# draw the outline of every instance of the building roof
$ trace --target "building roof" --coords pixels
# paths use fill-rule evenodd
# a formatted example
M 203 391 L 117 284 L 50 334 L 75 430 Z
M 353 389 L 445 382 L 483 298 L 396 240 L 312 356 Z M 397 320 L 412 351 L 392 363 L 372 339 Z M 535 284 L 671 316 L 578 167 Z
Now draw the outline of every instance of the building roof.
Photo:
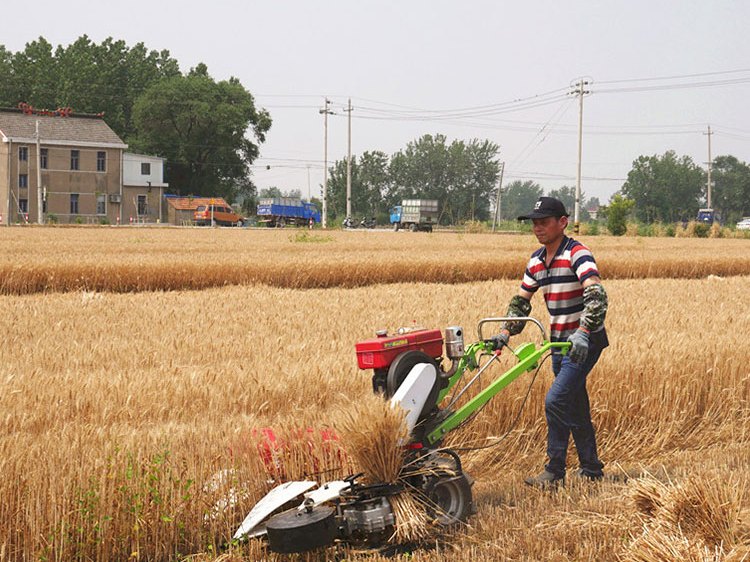
M 36 142 L 35 131 L 36 121 L 40 121 L 40 136 L 42 144 L 49 145 L 91 146 L 115 148 L 126 148 L 127 146 L 100 116 L 78 115 L 59 116 L 27 112 L 17 109 L 0 108 L 0 136 L 4 142 L 8 141 L 30 143 Z
M 165 195 L 168 204 L 177 210 L 192 211 L 196 210 L 199 205 L 215 205 L 230 206 L 223 198 L 217 197 L 184 197 L 172 195 Z

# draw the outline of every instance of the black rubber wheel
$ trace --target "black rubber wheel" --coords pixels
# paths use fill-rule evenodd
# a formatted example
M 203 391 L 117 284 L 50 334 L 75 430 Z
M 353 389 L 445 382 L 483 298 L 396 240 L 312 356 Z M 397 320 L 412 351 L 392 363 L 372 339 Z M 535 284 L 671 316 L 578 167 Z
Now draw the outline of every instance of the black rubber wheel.
M 400 226 L 398 222 L 394 222 L 396 223 L 393 223 L 393 229 L 396 233 L 399 230 Z
M 423 419 L 436 405 L 441 386 L 440 372 L 439 367 L 435 360 L 422 351 L 412 350 L 403 353 L 396 357 L 389 369 L 386 380 L 386 398 L 392 398 L 401 384 L 402 384 L 414 366 L 421 363 L 429 363 L 435 368 L 438 375 L 428 397 L 420 414 L 419 419 Z
M 282 553 L 291 553 L 304 552 L 332 544 L 338 535 L 338 529 L 335 518 L 335 507 L 321 506 L 314 507 L 309 513 L 305 510 L 299 511 L 296 507 L 272 517 L 267 524 L 267 533 L 270 549 L 275 552 Z
M 410 231 L 413 232 L 417 232 L 419 229 L 418 225 L 414 223 L 413 222 L 410 226 Z
M 436 478 L 428 483 L 426 490 L 430 514 L 440 526 L 449 527 L 465 523 L 474 512 L 471 484 L 467 476 L 462 472 L 456 476 L 448 476 Z

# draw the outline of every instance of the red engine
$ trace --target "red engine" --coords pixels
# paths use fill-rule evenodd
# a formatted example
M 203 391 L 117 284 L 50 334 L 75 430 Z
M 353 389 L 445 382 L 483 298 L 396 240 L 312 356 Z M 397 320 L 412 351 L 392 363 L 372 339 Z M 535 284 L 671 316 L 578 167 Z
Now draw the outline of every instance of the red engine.
M 422 351 L 432 358 L 437 359 L 443 355 L 443 337 L 440 330 L 419 329 L 394 336 L 388 336 L 386 332 L 379 332 L 376 338 L 356 343 L 356 350 L 359 369 L 379 369 L 389 367 L 398 355 L 406 351 L 415 350 Z
M 373 369 L 373 391 L 382 392 L 388 395 L 392 394 L 394 388 L 388 389 L 388 373 L 397 358 L 404 357 L 405 352 L 420 352 L 410 354 L 415 360 L 426 355 L 438 365 L 443 354 L 443 336 L 440 330 L 432 329 L 401 329 L 397 335 L 389 336 L 386 331 L 378 332 L 376 338 L 360 342 L 355 345 L 359 369 Z M 395 374 L 391 373 L 392 387 Z M 401 371 L 407 366 L 403 365 Z

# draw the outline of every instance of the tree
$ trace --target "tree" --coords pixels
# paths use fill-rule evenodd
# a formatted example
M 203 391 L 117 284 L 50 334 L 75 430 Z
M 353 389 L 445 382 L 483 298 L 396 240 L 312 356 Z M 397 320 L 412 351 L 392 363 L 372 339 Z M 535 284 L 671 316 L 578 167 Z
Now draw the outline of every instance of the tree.
M 134 133 L 132 110 L 136 99 L 151 84 L 163 78 L 180 75 L 178 63 L 167 51 L 148 51 L 141 42 L 129 49 L 124 41 L 107 38 L 100 44 L 94 43 L 85 34 L 66 47 L 58 46 L 53 53 L 52 45 L 42 37 L 26 45 L 24 50 L 14 54 L 0 47 L 0 105 L 14 107 L 23 101 L 39 108 L 53 109 L 70 106 L 76 113 L 104 113 L 105 120 L 122 139 L 129 143 Z
M 390 158 L 382 151 L 363 152 L 361 157 L 352 156 L 351 171 L 352 212 L 353 216 L 383 216 L 387 209 L 384 200 L 384 194 L 389 190 L 390 180 L 388 168 Z M 335 162 L 329 171 L 330 175 L 328 183 L 328 208 L 329 216 L 333 219 L 343 218 L 346 213 L 346 158 Z
M 750 215 L 750 167 L 744 162 L 739 161 L 735 156 L 718 156 L 712 163 L 712 181 L 714 185 L 712 191 L 712 204 L 726 223 L 733 223 L 745 216 Z
M 543 190 L 541 186 L 535 182 L 530 180 L 525 181 L 515 180 L 509 184 L 503 191 L 501 203 L 501 219 L 514 220 L 519 216 L 531 211 L 538 198 L 543 195 Z
M 640 156 L 633 162 L 633 166 L 621 190 L 622 195 L 634 201 L 637 219 L 646 222 L 660 221 L 673 222 L 695 216 L 698 210 L 704 179 L 704 172 L 687 156 L 678 158 L 674 151 L 667 151 L 663 156 Z
M 279 198 L 283 197 L 281 190 L 275 186 L 271 186 L 260 190 L 259 198 Z
M 635 205 L 634 201 L 624 198 L 618 193 L 613 196 L 608 206 L 600 209 L 607 218 L 607 227 L 611 234 L 615 236 L 620 236 L 626 233 L 627 227 L 627 217 Z
M 392 156 L 389 169 L 391 181 L 385 197 L 388 206 L 399 203 L 403 199 L 413 198 L 438 199 L 443 223 L 458 222 L 471 219 L 484 220 L 489 219 L 490 196 L 499 176 L 499 164 L 496 159 L 499 146 L 487 140 L 455 141 L 448 145 L 445 135 L 423 136 Z
M 164 79 L 148 87 L 135 103 L 134 118 L 137 134 L 133 143 L 138 150 L 160 154 L 167 159 L 166 176 L 172 187 L 185 194 L 222 196 L 231 202 L 248 186 L 240 181 L 249 175 L 249 165 L 259 156 L 259 147 L 271 125 L 271 119 L 267 111 L 256 109 L 253 96 L 234 78 L 216 83 L 208 74 L 205 65 L 199 65 L 186 76 L 177 76 Z M 250 127 L 253 140 L 244 136 Z
M 576 188 L 569 186 L 562 186 L 561 188 L 550 190 L 548 196 L 556 198 L 563 202 L 572 219 L 574 218 Z M 587 221 L 591 219 L 587 209 L 585 193 L 581 190 L 581 195 L 579 209 L 579 221 Z

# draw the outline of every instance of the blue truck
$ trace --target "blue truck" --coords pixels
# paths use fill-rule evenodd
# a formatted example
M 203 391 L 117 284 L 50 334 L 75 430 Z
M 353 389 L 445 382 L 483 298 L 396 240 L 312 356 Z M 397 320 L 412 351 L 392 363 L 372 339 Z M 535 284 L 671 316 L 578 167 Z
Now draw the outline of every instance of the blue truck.
M 438 215 L 438 200 L 427 200 L 415 199 L 413 200 L 403 200 L 401 205 L 397 205 L 390 209 L 390 223 L 395 231 L 407 228 L 413 232 L 420 231 L 432 232 L 433 226 L 437 223 Z
M 321 219 L 319 210 L 315 204 L 296 198 L 264 198 L 259 201 L 257 209 L 258 224 L 270 227 L 283 227 L 288 225 L 297 226 L 305 226 L 309 225 L 311 218 L 314 223 L 320 223 Z

